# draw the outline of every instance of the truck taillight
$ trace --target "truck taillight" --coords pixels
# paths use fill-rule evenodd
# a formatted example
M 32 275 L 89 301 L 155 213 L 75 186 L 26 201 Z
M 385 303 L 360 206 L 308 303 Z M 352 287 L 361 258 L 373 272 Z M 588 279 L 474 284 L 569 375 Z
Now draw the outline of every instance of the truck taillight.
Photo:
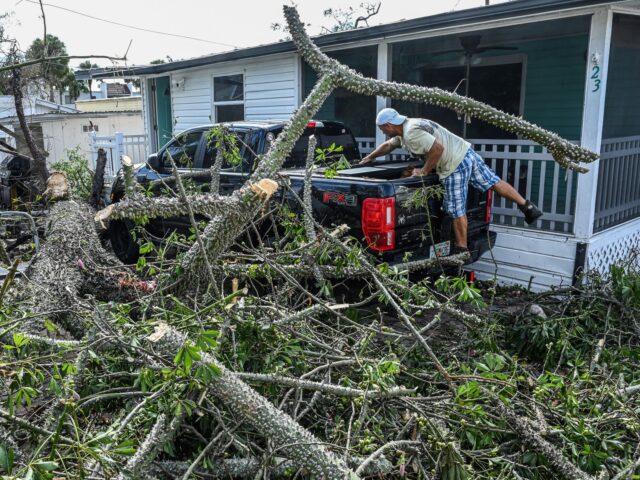
M 381 251 L 391 250 L 395 248 L 395 198 L 366 198 L 362 204 L 362 228 L 367 244 L 372 250 Z
M 490 223 L 491 217 L 492 201 L 493 191 L 494 190 L 490 189 L 487 192 L 487 200 L 485 214 L 485 221 L 486 223 Z

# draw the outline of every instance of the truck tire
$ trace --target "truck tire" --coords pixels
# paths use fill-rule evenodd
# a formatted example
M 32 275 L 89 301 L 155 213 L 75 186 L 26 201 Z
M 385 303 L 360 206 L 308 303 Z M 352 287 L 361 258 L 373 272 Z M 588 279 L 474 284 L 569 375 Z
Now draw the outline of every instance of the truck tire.
M 139 257 L 139 248 L 137 243 L 133 237 L 132 232 L 135 226 L 134 223 L 128 220 L 116 220 L 110 222 L 109 229 L 109 239 L 113 250 L 115 254 L 123 263 L 130 264 L 136 263 Z

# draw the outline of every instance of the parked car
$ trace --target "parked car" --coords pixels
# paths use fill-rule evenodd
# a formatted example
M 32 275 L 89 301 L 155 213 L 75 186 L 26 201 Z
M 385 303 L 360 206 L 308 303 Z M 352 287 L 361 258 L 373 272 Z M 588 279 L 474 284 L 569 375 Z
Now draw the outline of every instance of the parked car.
M 429 202 L 429 210 L 408 208 L 405 203 L 417 188 L 438 184 L 438 176 L 411 177 L 406 174 L 412 167 L 421 165 L 422 161 L 415 159 L 406 161 L 376 162 L 362 166 L 357 164 L 361 158 L 356 141 L 348 127 L 339 122 L 311 121 L 283 165 L 280 175 L 288 177 L 293 191 L 302 199 L 309 136 L 313 134 L 317 140 L 317 148 L 326 149 L 333 145 L 342 146 L 342 153 L 352 166 L 324 175 L 328 167 L 317 168 L 312 178 L 312 208 L 315 218 L 325 226 L 344 224 L 350 226 L 350 233 L 357 238 L 383 261 L 400 263 L 409 253 L 412 261 L 435 255 L 449 255 L 452 243 L 451 222 L 442 209 L 442 201 L 433 197 Z M 202 171 L 203 175 L 196 179 L 206 191 L 210 178 L 205 174 L 215 159 L 216 149 L 207 135 L 213 124 L 183 131 L 149 158 L 146 164 L 136 171 L 136 181 L 143 185 L 172 173 L 168 154 L 178 160 L 179 171 Z M 236 165 L 225 164 L 220 175 L 220 194 L 229 194 L 243 185 L 255 167 L 258 156 L 266 152 L 270 144 L 283 130 L 285 123 L 280 121 L 248 122 L 244 121 L 227 125 L 228 130 L 238 136 L 242 161 Z M 468 204 L 468 238 L 472 260 L 493 246 L 496 233 L 488 232 L 491 204 L 489 196 L 470 189 Z M 132 223 L 125 221 L 115 221 L 109 226 L 110 240 L 116 254 L 125 262 L 135 262 L 139 249 L 131 235 Z M 153 219 L 144 227 L 153 235 L 161 237 L 174 228 L 187 233 L 190 224 L 187 218 Z M 295 196 L 282 189 L 274 195 L 273 202 L 286 202 L 293 211 L 301 211 Z M 112 186 L 112 202 L 120 201 L 124 193 L 124 182 L 121 173 Z M 434 236 L 426 233 L 429 223 Z
M 13 201 L 21 196 L 27 190 L 23 185 L 23 181 L 28 180 L 31 169 L 30 158 L 17 154 L 5 157 L 0 163 L 0 209 L 5 210 L 11 210 L 13 207 Z

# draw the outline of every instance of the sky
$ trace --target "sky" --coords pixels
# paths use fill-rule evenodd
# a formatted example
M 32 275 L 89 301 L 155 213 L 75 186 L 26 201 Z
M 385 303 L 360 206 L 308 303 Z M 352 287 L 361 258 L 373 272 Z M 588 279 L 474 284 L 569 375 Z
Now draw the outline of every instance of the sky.
M 246 47 L 275 42 L 287 35 L 270 27 L 274 23 L 284 24 L 281 5 L 291 4 L 291 0 L 241 0 L 227 1 L 201 0 L 43 0 L 47 33 L 58 36 L 65 44 L 70 55 L 103 55 L 122 57 L 127 54 L 127 65 L 144 65 L 155 59 L 170 57 L 175 60 L 189 58 Z M 368 21 L 370 26 L 457 10 L 483 6 L 486 0 L 383 0 L 379 13 Z M 37 0 L 0 0 L 0 13 L 11 13 L 4 25 L 7 35 L 18 40 L 22 50 L 26 50 L 35 38 L 42 38 L 44 30 L 40 5 Z M 308 24 L 307 31 L 314 36 L 333 23 L 323 15 L 323 11 L 329 8 L 346 10 L 350 7 L 357 9 L 362 1 L 342 1 L 326 0 L 320 1 L 298 0 L 297 5 L 301 19 Z M 99 66 L 111 66 L 111 60 L 94 59 Z M 71 60 L 70 66 L 74 67 L 83 60 Z M 491 0 L 492 5 L 507 0 Z

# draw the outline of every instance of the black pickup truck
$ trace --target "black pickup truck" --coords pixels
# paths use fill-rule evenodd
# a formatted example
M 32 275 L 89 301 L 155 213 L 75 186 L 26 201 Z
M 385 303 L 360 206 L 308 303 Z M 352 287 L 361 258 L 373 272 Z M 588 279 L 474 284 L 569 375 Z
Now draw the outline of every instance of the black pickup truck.
M 352 133 L 345 125 L 337 122 L 311 121 L 283 165 L 279 175 L 289 177 L 291 188 L 302 199 L 309 135 L 315 135 L 318 149 L 327 149 L 333 144 L 343 147 L 341 152 L 352 167 L 332 171 L 330 175 L 325 175 L 326 167 L 317 168 L 312 178 L 312 207 L 315 218 L 325 226 L 344 224 L 350 226 L 350 234 L 358 239 L 382 260 L 393 263 L 449 254 L 452 244 L 451 223 L 442 209 L 441 199 L 431 198 L 429 206 L 430 220 L 425 209 L 412 209 L 404 205 L 417 188 L 436 184 L 438 180 L 435 174 L 422 177 L 407 176 L 412 166 L 419 166 L 424 162 L 416 159 L 358 165 L 361 156 Z M 213 124 L 187 130 L 177 136 L 149 158 L 146 164 L 136 170 L 136 180 L 143 185 L 172 173 L 167 152 L 178 162 L 180 172 L 207 171 L 215 160 L 217 148 L 209 141 L 208 134 Z M 282 131 L 285 123 L 281 121 L 242 121 L 227 125 L 228 130 L 238 136 L 242 161 L 234 165 L 224 164 L 220 176 L 220 194 L 228 194 L 240 187 L 247 180 L 255 166 L 256 155 L 262 154 Z M 491 204 L 490 194 L 482 194 L 470 188 L 468 204 L 468 237 L 472 261 L 494 244 L 495 234 L 488 232 Z M 115 253 L 125 262 L 135 261 L 138 249 L 130 234 L 131 223 L 116 220 L 110 224 L 109 235 Z M 149 233 L 160 238 L 173 229 L 187 231 L 190 225 L 187 218 L 155 219 L 145 226 Z M 299 204 L 287 190 L 280 189 L 273 200 L 287 202 L 293 210 L 300 211 Z M 111 199 L 114 203 L 123 197 L 123 175 L 119 175 L 112 187 Z M 211 177 L 198 176 L 205 190 Z M 429 234 L 429 223 L 434 235 Z

